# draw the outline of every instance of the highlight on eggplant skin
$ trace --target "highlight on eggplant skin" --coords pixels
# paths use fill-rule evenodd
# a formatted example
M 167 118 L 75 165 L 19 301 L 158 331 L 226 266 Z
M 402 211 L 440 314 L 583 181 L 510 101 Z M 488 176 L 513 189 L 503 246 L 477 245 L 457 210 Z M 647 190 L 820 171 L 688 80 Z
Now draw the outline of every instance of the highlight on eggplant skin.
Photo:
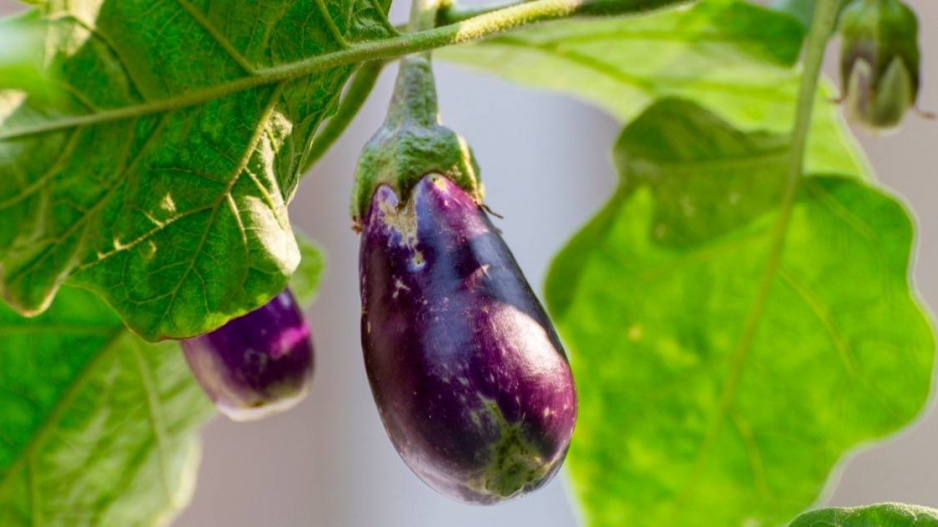
M 388 185 L 377 188 L 363 224 L 360 258 L 360 280 L 362 300 L 362 340 L 368 377 L 382 421 L 399 455 L 420 478 L 442 494 L 468 503 L 491 504 L 511 499 L 541 487 L 553 477 L 563 462 L 576 421 L 576 393 L 571 371 L 557 334 L 502 238 L 478 204 L 466 192 L 443 176 L 431 174 L 418 181 L 408 202 L 403 204 Z
M 209 333 L 182 341 L 182 348 L 191 370 L 204 391 L 222 413 L 235 421 L 252 421 L 285 411 L 293 407 L 305 397 L 313 374 L 314 352 L 310 329 L 292 293 L 287 288 L 265 305 Z

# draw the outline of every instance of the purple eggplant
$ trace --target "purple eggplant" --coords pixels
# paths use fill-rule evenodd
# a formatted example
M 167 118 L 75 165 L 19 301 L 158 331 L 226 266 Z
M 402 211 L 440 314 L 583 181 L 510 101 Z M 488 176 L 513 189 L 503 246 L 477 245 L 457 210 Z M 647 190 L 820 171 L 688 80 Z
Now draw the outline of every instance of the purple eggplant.
M 285 289 L 264 306 L 229 322 L 217 330 L 182 342 L 184 353 L 191 370 L 205 392 L 221 412 L 236 421 L 251 421 L 284 411 L 294 406 L 305 396 L 313 373 L 314 353 L 310 329 L 291 292 Z
M 362 300 L 362 340 L 368 377 L 384 426 L 401 457 L 418 476 L 441 493 L 463 501 L 486 504 L 508 500 L 543 486 L 559 470 L 566 453 L 577 415 L 576 394 L 570 367 L 555 330 L 508 248 L 482 208 L 467 192 L 443 176 L 431 174 L 418 181 L 405 204 L 387 184 L 377 187 L 362 225 L 360 280 Z

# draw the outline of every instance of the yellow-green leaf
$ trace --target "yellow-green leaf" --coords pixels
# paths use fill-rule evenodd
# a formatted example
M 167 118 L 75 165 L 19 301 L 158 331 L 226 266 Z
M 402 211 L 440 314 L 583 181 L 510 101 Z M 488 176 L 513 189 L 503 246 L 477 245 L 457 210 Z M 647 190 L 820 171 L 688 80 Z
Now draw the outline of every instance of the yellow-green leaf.
M 854 446 L 887 436 L 914 420 L 928 400 L 935 358 L 934 334 L 908 279 L 914 229 L 905 207 L 890 195 L 856 178 L 821 175 L 800 180 L 793 200 L 786 201 L 786 141 L 782 135 L 744 133 L 692 103 L 667 99 L 651 107 L 624 130 L 614 152 L 622 179 L 614 198 L 556 258 L 547 281 L 547 304 L 570 351 L 581 400 L 578 426 L 567 463 L 589 527 L 647 526 L 712 527 L 783 524 L 817 499 L 837 462 Z

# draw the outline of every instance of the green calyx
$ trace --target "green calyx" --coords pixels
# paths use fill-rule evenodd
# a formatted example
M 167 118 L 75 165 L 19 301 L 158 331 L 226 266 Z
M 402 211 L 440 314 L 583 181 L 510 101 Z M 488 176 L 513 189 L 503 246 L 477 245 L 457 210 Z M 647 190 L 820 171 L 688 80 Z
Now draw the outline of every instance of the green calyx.
M 841 61 L 842 87 L 849 117 L 872 128 L 890 128 L 898 125 L 907 111 L 916 103 L 920 85 L 920 54 L 918 40 L 918 23 L 915 13 L 900 0 L 856 0 L 844 10 L 841 19 L 841 33 L 843 37 L 843 49 Z
M 432 173 L 443 175 L 461 187 L 481 203 L 482 187 L 478 178 L 478 170 L 471 149 L 465 140 L 452 130 L 440 125 L 431 63 L 427 54 L 403 59 L 386 121 L 364 147 L 356 172 L 352 201 L 352 219 L 358 224 L 367 213 L 372 196 L 381 185 L 388 185 L 404 200 L 423 176 Z

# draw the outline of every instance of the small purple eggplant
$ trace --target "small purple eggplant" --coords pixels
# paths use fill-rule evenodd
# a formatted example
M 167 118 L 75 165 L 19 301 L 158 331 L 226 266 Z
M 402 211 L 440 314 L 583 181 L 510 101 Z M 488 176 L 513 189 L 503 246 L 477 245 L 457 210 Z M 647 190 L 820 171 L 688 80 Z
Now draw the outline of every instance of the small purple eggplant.
M 387 184 L 377 188 L 361 227 L 360 280 L 362 300 L 362 340 L 368 377 L 383 423 L 397 451 L 412 470 L 431 487 L 452 498 L 486 505 L 514 498 L 543 486 L 559 469 L 567 451 L 576 420 L 576 394 L 570 367 L 551 322 L 486 213 L 467 192 L 443 176 L 431 174 L 418 181 L 405 204 Z
M 305 396 L 313 373 L 314 353 L 310 329 L 291 292 L 285 289 L 264 306 L 229 322 L 217 330 L 182 342 L 184 353 L 191 370 L 203 389 L 219 410 L 234 421 L 251 421 L 288 410 L 294 406 Z

